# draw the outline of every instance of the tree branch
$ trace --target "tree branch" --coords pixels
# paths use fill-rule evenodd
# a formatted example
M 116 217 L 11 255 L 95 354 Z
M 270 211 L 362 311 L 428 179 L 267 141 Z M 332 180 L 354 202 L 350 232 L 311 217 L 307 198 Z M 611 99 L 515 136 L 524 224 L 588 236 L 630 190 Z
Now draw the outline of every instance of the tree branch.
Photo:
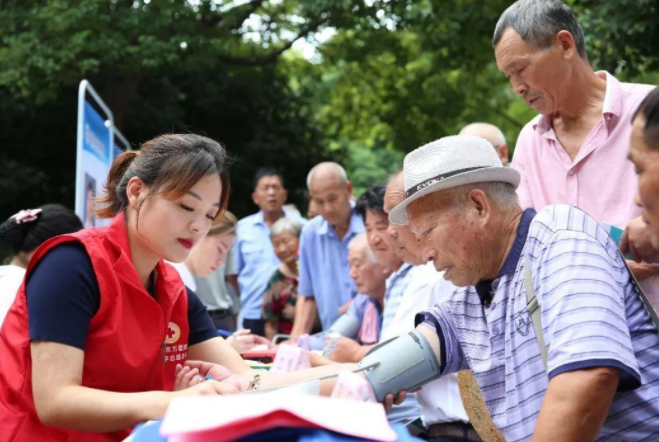
M 279 56 L 292 47 L 295 42 L 300 39 L 305 37 L 316 30 L 325 23 L 329 21 L 329 13 L 323 18 L 318 18 L 306 24 L 295 37 L 279 48 L 268 55 L 256 58 L 235 57 L 229 56 L 219 56 L 219 60 L 227 64 L 245 66 L 265 65 L 275 61 Z
M 518 121 L 518 120 L 508 114 L 508 113 L 496 108 L 485 100 L 481 100 L 481 104 L 483 104 L 496 114 L 501 116 L 517 127 L 523 127 L 526 123 Z
M 239 10 L 245 9 L 245 11 L 240 13 L 235 21 L 234 19 L 230 25 L 231 29 L 239 28 L 247 18 L 263 4 L 266 0 L 253 0 L 249 2 L 242 4 L 231 9 L 222 14 L 218 14 L 208 19 L 202 20 L 201 23 L 206 27 L 210 28 L 218 25 L 222 23 L 233 14 L 237 14 Z
M 242 25 L 266 0 L 252 0 L 251 2 L 232 9 L 230 12 L 237 10 L 237 9 L 245 7 L 245 11 L 237 17 L 230 26 L 231 29 L 236 29 L 242 26 Z

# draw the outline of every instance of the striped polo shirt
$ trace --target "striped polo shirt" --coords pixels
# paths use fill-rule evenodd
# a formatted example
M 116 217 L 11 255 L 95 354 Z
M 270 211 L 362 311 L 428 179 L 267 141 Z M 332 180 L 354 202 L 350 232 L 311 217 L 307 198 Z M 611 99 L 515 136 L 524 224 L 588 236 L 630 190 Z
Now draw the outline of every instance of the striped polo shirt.
M 410 282 L 412 272 L 409 271 L 413 268 L 410 264 L 404 263 L 386 279 L 386 288 L 384 302 L 382 329 L 382 334 L 386 334 L 392 323 L 401 303 L 404 294 Z
M 524 212 L 511 250 L 497 278 L 493 281 L 456 290 L 430 310 L 417 316 L 417 320 L 437 332 L 441 343 L 442 374 L 471 368 L 480 387 L 493 420 L 509 442 L 531 440 L 549 380 L 560 373 L 592 367 L 614 367 L 620 369 L 620 383 L 597 441 L 659 441 L 659 335 L 645 307 L 634 289 L 616 246 L 602 227 L 580 209 L 565 205 L 547 206 L 536 215 L 531 208 Z M 524 277 L 527 256 L 529 260 L 536 294 L 541 309 L 544 340 L 548 351 L 548 366 L 545 370 L 527 304 Z

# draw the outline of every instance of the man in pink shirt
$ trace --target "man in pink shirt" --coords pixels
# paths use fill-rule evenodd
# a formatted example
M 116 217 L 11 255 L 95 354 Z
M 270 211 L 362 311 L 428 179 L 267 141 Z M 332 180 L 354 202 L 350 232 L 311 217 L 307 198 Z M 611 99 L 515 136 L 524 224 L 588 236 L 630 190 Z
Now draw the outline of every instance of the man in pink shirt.
M 636 261 L 659 262 L 659 254 L 652 246 L 646 225 L 640 218 L 640 210 L 634 202 L 638 180 L 632 164 L 626 160 L 632 126 L 631 118 L 638 106 L 654 86 L 622 83 L 606 72 L 594 72 L 587 59 L 583 33 L 570 8 L 559 0 L 518 0 L 503 13 L 496 26 L 493 43 L 498 68 L 509 78 L 514 92 L 524 98 L 527 103 L 540 114 L 522 128 L 511 165 L 521 173 L 521 182 L 517 192 L 523 208 L 533 207 L 538 211 L 550 204 L 571 204 L 584 210 L 599 222 L 626 228 L 622 248 L 629 248 Z M 659 267 L 646 264 L 633 263 L 633 271 L 640 280 L 659 275 Z M 643 284 L 648 292 L 659 292 L 659 285 L 650 280 Z

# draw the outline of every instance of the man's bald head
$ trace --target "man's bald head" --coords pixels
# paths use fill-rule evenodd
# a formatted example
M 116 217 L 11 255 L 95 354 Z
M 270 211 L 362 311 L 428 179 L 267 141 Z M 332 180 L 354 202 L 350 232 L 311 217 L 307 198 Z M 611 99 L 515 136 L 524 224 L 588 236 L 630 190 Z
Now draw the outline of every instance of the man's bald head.
M 323 162 L 313 167 L 309 173 L 307 179 L 307 184 L 311 198 L 319 213 L 328 223 L 336 228 L 345 229 L 348 227 L 352 210 L 350 199 L 352 195 L 352 185 L 347 179 L 346 171 L 339 164 L 332 162 Z
M 312 181 L 323 180 L 331 180 L 336 182 L 336 184 L 343 185 L 348 184 L 347 175 L 344 168 L 336 162 L 322 162 L 313 167 L 310 171 L 307 178 L 307 183 L 308 189 L 311 189 Z
M 501 160 L 503 165 L 507 165 L 509 160 L 509 153 L 504 134 L 502 132 L 497 126 L 487 123 L 472 123 L 462 128 L 459 135 L 477 136 L 486 140 L 495 148 Z

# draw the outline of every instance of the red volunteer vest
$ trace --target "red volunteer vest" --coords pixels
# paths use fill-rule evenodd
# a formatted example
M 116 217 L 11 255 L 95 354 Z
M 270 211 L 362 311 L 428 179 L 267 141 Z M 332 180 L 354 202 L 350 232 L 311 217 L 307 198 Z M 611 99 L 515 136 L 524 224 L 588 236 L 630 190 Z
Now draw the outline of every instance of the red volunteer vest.
M 77 241 L 83 244 L 90 257 L 100 288 L 100 308 L 91 321 L 84 359 L 82 385 L 91 388 L 117 392 L 140 392 L 154 390 L 173 390 L 175 365 L 186 360 L 189 329 L 187 312 L 188 300 L 185 288 L 176 270 L 160 259 L 156 268 L 155 298 L 144 289 L 131 258 L 124 215 L 120 213 L 108 227 L 85 229 L 74 234 L 56 237 L 43 244 L 35 253 L 28 266 L 26 277 L 0 331 L 0 442 L 67 441 L 103 442 L 123 440 L 131 429 L 103 434 L 61 430 L 44 426 L 37 417 L 32 391 L 29 328 L 25 288 L 25 280 L 38 261 L 52 248 L 66 242 Z

